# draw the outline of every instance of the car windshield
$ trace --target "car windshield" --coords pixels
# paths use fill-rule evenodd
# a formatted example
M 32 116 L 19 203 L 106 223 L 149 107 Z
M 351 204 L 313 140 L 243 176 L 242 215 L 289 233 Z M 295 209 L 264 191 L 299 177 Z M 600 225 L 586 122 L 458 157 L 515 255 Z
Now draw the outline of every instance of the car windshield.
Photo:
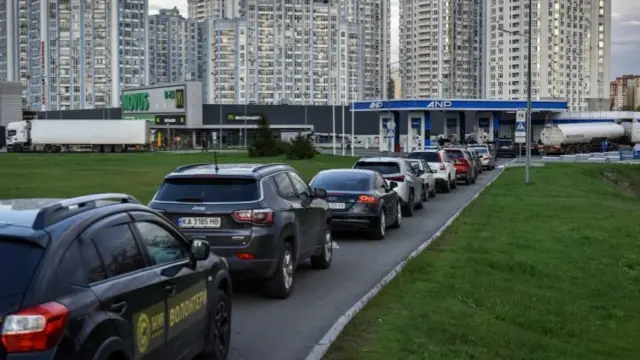
M 393 162 L 374 162 L 360 161 L 355 164 L 354 168 L 359 169 L 363 169 L 376 171 L 383 175 L 396 174 L 401 172 L 400 167 L 397 163 Z
M 370 190 L 371 184 L 371 175 L 353 171 L 351 172 L 343 171 L 345 172 L 330 172 L 320 173 L 314 178 L 310 184 L 311 188 L 320 188 L 329 191 L 366 191 Z
M 42 256 L 43 252 L 42 248 L 32 245 L 25 241 L 19 241 L 9 238 L 4 238 L 0 236 L 0 270 L 5 276 L 0 277 L 0 298 L 7 296 L 24 293 L 25 292 Z
M 478 153 L 480 154 L 484 154 L 488 153 L 488 150 L 485 148 L 474 148 L 473 150 Z
M 452 158 L 464 158 L 464 155 L 462 151 L 460 150 L 446 150 L 447 154 Z
M 258 182 L 254 179 L 240 178 L 207 177 L 205 178 L 175 178 L 167 179 L 161 187 L 154 200 L 160 201 L 181 202 L 240 202 L 255 201 L 259 199 L 260 194 Z
M 513 145 L 513 142 L 509 140 L 500 140 L 498 144 L 500 145 L 498 146 L 509 146 Z
M 440 162 L 437 152 L 416 152 L 414 153 L 410 153 L 408 156 L 409 159 L 422 159 L 426 161 L 427 162 L 431 162 L 433 163 Z

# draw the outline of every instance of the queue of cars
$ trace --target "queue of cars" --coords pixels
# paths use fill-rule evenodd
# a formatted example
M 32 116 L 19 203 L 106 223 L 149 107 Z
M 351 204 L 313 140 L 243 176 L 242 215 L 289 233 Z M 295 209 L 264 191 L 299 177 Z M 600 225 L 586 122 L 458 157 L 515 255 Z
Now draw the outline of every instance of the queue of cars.
M 483 162 L 483 151 L 472 148 L 446 148 L 415 152 L 406 157 L 365 157 L 355 162 L 352 168 L 320 171 L 308 185 L 296 170 L 285 164 L 191 164 L 178 167 L 165 177 L 148 207 L 126 194 L 98 194 L 69 199 L 34 199 L 0 200 L 0 271 L 11 276 L 3 276 L 0 282 L 0 359 L 95 359 L 114 360 L 153 359 L 191 359 L 197 356 L 214 360 L 226 360 L 230 347 L 232 278 L 258 280 L 269 297 L 285 299 L 292 293 L 296 268 L 305 260 L 318 270 L 330 268 L 333 258 L 332 230 L 357 230 L 376 240 L 384 239 L 388 229 L 401 227 L 404 216 L 411 216 L 439 192 L 451 192 L 461 179 L 467 183 L 477 178 L 480 166 L 492 169 L 495 162 Z

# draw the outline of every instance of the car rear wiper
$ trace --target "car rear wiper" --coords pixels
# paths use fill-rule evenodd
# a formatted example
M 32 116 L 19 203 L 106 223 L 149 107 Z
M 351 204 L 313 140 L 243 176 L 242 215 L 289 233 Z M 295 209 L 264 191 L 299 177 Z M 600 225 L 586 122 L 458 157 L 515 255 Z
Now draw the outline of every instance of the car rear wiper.
M 204 201 L 203 200 L 201 197 L 182 197 L 184 198 L 179 198 L 174 201 L 179 202 L 196 202 L 200 203 Z

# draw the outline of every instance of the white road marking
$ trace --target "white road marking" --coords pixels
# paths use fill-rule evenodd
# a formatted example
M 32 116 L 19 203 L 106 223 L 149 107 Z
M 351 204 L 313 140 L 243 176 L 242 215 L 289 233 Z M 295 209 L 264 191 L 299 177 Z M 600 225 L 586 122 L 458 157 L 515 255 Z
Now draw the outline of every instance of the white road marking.
M 332 248 L 334 249 L 338 249 L 340 248 L 337 242 L 333 241 L 332 244 Z

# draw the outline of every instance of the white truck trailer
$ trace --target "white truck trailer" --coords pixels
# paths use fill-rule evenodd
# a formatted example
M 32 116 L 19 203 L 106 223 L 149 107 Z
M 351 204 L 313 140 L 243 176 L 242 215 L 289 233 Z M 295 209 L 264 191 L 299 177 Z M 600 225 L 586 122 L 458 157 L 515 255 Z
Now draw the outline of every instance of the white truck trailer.
M 7 151 L 12 152 L 41 152 L 56 153 L 63 150 L 68 151 L 89 147 L 95 152 L 121 152 L 138 147 L 148 147 L 151 137 L 149 123 L 144 120 L 26 120 L 22 121 L 12 122 L 7 125 Z
M 547 154 L 565 154 L 588 153 L 595 151 L 599 151 L 601 142 L 606 140 L 612 143 L 612 150 L 618 148 L 619 145 L 633 145 L 640 142 L 640 124 L 636 120 L 619 123 L 589 123 L 559 124 L 549 125 L 544 128 L 541 133 L 542 150 Z

